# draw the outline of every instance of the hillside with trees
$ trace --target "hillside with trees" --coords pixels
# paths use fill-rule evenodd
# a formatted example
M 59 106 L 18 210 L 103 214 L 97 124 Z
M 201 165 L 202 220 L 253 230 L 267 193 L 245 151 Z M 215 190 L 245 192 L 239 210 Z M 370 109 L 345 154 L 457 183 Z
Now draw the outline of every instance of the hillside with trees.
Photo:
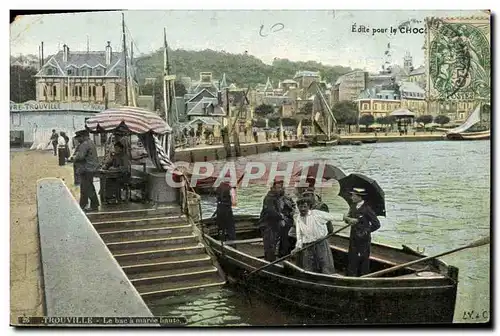
M 207 49 L 200 51 L 178 49 L 169 51 L 170 73 L 176 74 L 178 78 L 182 76 L 189 76 L 194 80 L 198 80 L 200 72 L 212 72 L 215 79 L 221 79 L 224 72 L 229 83 L 234 83 L 238 86 L 245 87 L 249 85 L 253 87 L 259 83 L 265 83 L 268 76 L 275 85 L 281 80 L 293 78 L 296 72 L 300 70 L 320 71 L 323 80 L 333 84 L 338 77 L 353 70 L 349 67 L 324 65 L 315 61 L 299 62 L 294 62 L 287 59 L 275 59 L 272 65 L 268 65 L 252 55 L 244 54 L 234 54 Z M 137 71 L 138 79 L 141 84 L 145 78 L 156 78 L 163 73 L 163 50 L 160 49 L 154 53 L 137 57 L 134 61 Z

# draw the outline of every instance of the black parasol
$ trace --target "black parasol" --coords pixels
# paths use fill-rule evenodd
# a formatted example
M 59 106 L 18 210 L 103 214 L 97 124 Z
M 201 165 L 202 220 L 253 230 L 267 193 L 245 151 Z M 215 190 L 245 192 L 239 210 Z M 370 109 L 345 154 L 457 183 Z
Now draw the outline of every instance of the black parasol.
M 328 180 L 332 179 L 339 180 L 347 176 L 340 168 L 329 164 L 325 164 L 315 163 L 315 164 L 305 168 L 302 170 L 298 171 L 294 174 L 296 178 L 302 175 L 303 171 L 307 169 L 307 172 L 306 176 L 311 177 L 315 179 L 318 175 L 318 170 L 320 171 L 320 177 L 323 179 Z M 322 174 L 321 173 L 323 169 Z
M 343 198 L 350 204 L 352 204 L 351 193 L 354 188 L 362 188 L 366 190 L 367 196 L 364 197 L 364 199 L 373 209 L 377 216 L 386 216 L 385 203 L 385 193 L 376 181 L 364 175 L 356 173 L 353 173 L 339 180 L 340 188 L 339 195 Z

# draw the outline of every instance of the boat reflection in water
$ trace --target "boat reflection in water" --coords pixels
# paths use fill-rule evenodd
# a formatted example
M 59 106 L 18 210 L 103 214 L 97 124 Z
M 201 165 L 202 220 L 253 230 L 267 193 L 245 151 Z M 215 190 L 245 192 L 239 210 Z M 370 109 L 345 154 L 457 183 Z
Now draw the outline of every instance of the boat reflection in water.
M 457 293 L 458 269 L 434 259 L 389 273 L 379 278 L 361 278 L 345 276 L 349 238 L 345 236 L 334 236 L 329 240 L 335 263 L 337 274 L 329 275 L 304 271 L 291 260 L 272 265 L 248 278 L 247 274 L 270 263 L 263 259 L 264 250 L 261 236 L 257 226 L 259 216 L 240 215 L 235 217 L 237 236 L 237 241 L 220 242 L 217 237 L 217 227 L 214 219 L 203 219 L 202 224 L 203 238 L 216 256 L 229 281 L 248 289 L 265 299 L 279 305 L 283 309 L 293 313 L 313 317 L 316 324 L 352 324 L 367 323 L 374 324 L 413 323 L 452 323 Z M 422 258 L 423 255 L 405 246 L 400 249 L 385 245 L 373 243 L 370 260 L 371 272 L 377 271 Z

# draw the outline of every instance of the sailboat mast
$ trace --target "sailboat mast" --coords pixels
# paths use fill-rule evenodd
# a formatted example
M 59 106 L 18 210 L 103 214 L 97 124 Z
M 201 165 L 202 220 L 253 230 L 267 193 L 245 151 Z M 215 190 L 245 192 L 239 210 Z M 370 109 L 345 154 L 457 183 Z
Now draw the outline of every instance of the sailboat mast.
M 163 102 L 165 106 L 165 120 L 168 124 L 168 115 L 169 111 L 168 96 L 169 92 L 168 91 L 168 54 L 167 47 L 168 49 L 167 40 L 167 29 L 163 27 Z
M 124 67 L 125 87 L 125 105 L 127 106 L 129 105 L 128 96 L 128 78 L 127 59 L 126 39 L 125 30 L 125 28 L 124 13 L 122 13 L 122 21 L 123 41 L 123 47 Z

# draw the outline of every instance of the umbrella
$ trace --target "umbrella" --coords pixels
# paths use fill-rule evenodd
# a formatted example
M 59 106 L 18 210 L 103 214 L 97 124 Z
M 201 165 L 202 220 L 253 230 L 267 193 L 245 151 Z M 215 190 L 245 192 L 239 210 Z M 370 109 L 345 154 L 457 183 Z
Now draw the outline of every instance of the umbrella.
M 343 198 L 350 204 L 352 203 L 350 191 L 354 188 L 363 188 L 367 191 L 367 196 L 365 196 L 365 200 L 373 209 L 377 216 L 386 216 L 385 205 L 385 196 L 384 192 L 381 188 L 376 181 L 364 175 L 356 173 L 353 173 L 339 180 L 340 188 L 339 195 Z
M 303 171 L 307 168 L 307 172 L 306 176 L 310 176 L 316 179 L 318 175 L 318 169 L 321 173 L 322 168 L 323 170 L 321 175 L 322 179 L 328 180 L 332 179 L 339 180 L 347 176 L 340 168 L 329 164 L 324 164 L 316 163 L 313 165 L 305 168 L 295 173 L 293 177 L 297 177 L 301 176 Z
M 121 130 L 127 131 L 136 134 L 143 134 L 151 132 L 151 133 L 160 134 L 170 133 L 172 130 L 170 126 L 158 115 L 147 110 L 135 107 L 126 106 L 124 107 L 111 108 L 99 113 L 92 117 L 86 120 L 86 126 L 89 131 L 93 133 L 104 132 L 109 132 Z

